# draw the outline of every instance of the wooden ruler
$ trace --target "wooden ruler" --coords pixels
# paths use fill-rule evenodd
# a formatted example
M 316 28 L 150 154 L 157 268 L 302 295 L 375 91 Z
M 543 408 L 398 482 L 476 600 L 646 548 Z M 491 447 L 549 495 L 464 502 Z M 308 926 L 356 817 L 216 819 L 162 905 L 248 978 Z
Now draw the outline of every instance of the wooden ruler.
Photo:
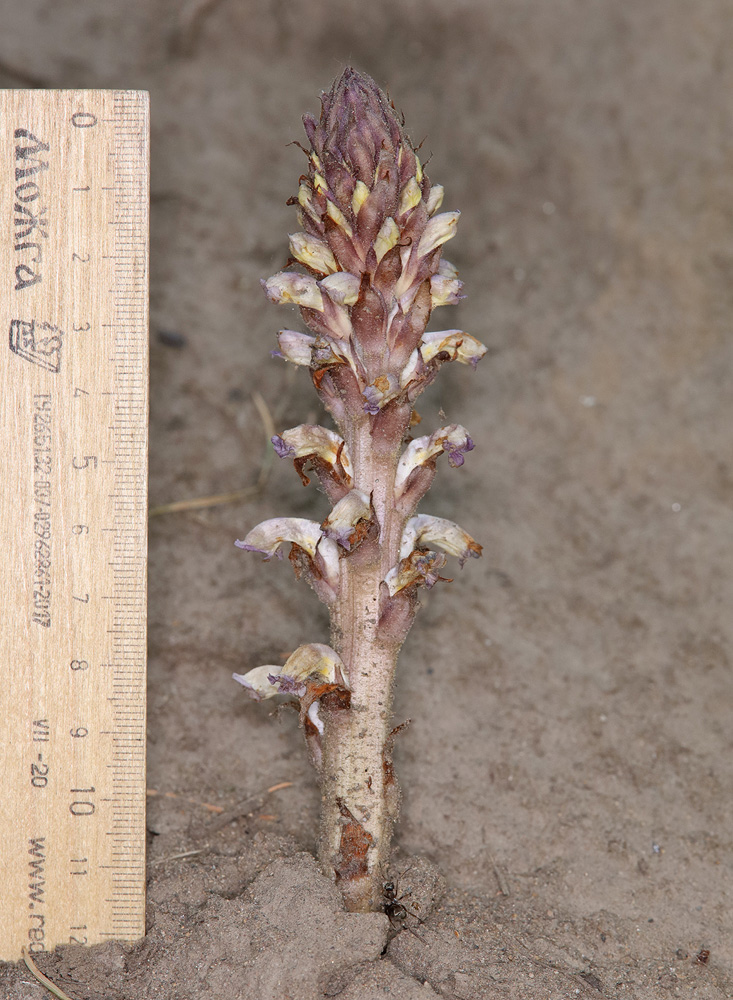
M 0 819 L 0 960 L 18 960 L 22 947 L 34 954 L 64 944 L 136 939 L 144 934 L 148 307 L 148 95 L 139 91 L 0 91 L 0 627 L 0 745 L 2 792 Z

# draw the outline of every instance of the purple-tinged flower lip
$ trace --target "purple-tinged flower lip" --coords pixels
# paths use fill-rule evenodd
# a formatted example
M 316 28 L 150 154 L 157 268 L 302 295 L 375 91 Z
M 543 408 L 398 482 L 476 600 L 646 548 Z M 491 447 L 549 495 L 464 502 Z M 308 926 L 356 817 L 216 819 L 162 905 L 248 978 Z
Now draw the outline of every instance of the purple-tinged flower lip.
M 314 336 L 297 331 L 284 329 L 277 334 L 279 349 L 271 352 L 272 356 L 280 357 L 295 364 L 303 366 L 310 366 L 312 359 L 313 351 L 316 341 Z
M 277 675 L 281 668 L 274 665 L 264 665 L 253 669 L 244 674 L 233 673 L 232 678 L 244 687 L 253 700 L 260 701 L 275 696 L 277 690 L 271 678 Z
M 323 532 L 328 537 L 332 539 L 348 552 L 362 539 L 372 515 L 372 511 L 370 497 L 365 493 L 357 489 L 353 489 L 337 503 L 322 525 Z
M 475 445 L 463 425 L 453 424 L 440 428 L 431 435 L 416 438 L 408 445 L 399 459 L 395 481 L 395 494 L 398 499 L 405 490 L 408 479 L 413 471 L 419 467 L 431 463 L 442 453 L 447 453 L 449 462 L 452 467 L 458 467 L 464 464 L 463 453 L 472 450 Z
M 303 681 L 284 674 L 270 675 L 267 679 L 274 685 L 276 685 L 280 693 L 285 694 L 293 694 L 300 698 L 305 694 L 306 686 Z
M 295 454 L 295 449 L 284 441 L 282 437 L 276 434 L 277 435 L 272 436 L 271 440 L 275 453 L 281 458 L 293 457 Z
M 247 551 L 261 552 L 267 560 L 277 553 L 281 556 L 280 547 L 288 541 L 302 547 L 312 558 L 323 535 L 319 523 L 303 518 L 285 518 L 274 518 L 261 522 L 250 531 L 244 540 L 235 540 L 235 546 Z
M 465 461 L 464 456 L 464 452 L 471 452 L 474 448 L 474 441 L 467 435 L 463 444 L 456 444 L 446 437 L 442 444 L 443 449 L 448 455 L 449 464 L 453 467 L 462 467 Z
M 400 384 L 398 378 L 392 374 L 379 376 L 374 382 L 365 387 L 362 394 L 365 400 L 364 411 L 371 415 L 375 415 L 388 403 L 397 397 L 400 392 Z
M 379 413 L 381 408 L 378 401 L 378 397 L 370 394 L 371 386 L 367 386 L 364 391 L 365 400 L 364 407 L 364 413 L 371 415 L 375 415 Z
M 232 675 L 235 680 L 246 688 L 251 697 L 258 701 L 273 697 L 279 693 L 292 694 L 302 699 L 307 693 L 310 685 L 316 697 L 323 688 L 335 685 L 348 690 L 349 688 L 344 665 L 337 653 L 329 646 L 317 643 L 311 643 L 299 647 L 288 658 L 283 666 L 267 665 L 256 667 L 242 675 L 236 673 Z
M 463 455 L 459 449 L 453 448 L 447 443 L 442 446 L 448 455 L 449 464 L 454 468 L 463 466 L 465 460 Z
M 320 425 L 302 424 L 284 431 L 281 435 L 274 435 L 271 440 L 276 453 L 282 458 L 291 458 L 297 461 L 310 459 L 315 463 L 319 461 L 325 464 L 337 480 L 349 486 L 352 482 L 353 472 L 349 453 L 343 438 L 335 432 Z
M 258 553 L 264 555 L 264 561 L 269 561 L 274 555 L 279 559 L 283 558 L 282 550 L 278 548 L 275 552 L 270 552 L 268 549 L 259 547 L 251 544 L 247 544 L 245 540 L 235 540 L 234 545 L 242 550 Z

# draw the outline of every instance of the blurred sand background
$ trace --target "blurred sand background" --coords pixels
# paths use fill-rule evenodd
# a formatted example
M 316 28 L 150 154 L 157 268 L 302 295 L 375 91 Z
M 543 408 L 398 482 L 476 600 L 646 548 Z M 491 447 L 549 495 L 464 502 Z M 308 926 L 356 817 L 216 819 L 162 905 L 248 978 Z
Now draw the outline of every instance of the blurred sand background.
M 150 520 L 149 787 L 243 813 L 218 830 L 206 810 L 179 799 L 150 798 L 150 930 L 144 945 L 41 956 L 38 964 L 74 997 L 280 1000 L 414 998 L 723 997 L 733 996 L 733 738 L 730 658 L 733 548 L 730 396 L 733 235 L 733 11 L 726 1 L 621 3 L 608 0 L 501 0 L 322 2 L 5 0 L 0 38 L 0 86 L 150 89 L 152 105 L 151 506 L 247 487 L 272 463 L 262 490 L 238 503 Z M 384 956 L 376 924 L 353 929 L 302 852 L 314 850 L 319 798 L 294 715 L 251 704 L 229 677 L 260 663 L 279 662 L 301 642 L 328 640 L 326 612 L 283 564 L 264 566 L 231 544 L 261 519 L 277 515 L 326 516 L 326 498 L 302 486 L 287 463 L 265 458 L 265 435 L 253 392 L 263 397 L 278 429 L 323 418 L 306 376 L 269 356 L 277 329 L 298 323 L 296 313 L 267 303 L 258 281 L 283 266 L 296 214 L 285 205 L 302 169 L 300 118 L 347 63 L 371 74 L 401 108 L 432 180 L 446 187 L 445 208 L 462 210 L 458 237 L 447 248 L 469 296 L 430 324 L 465 329 L 490 346 L 476 373 L 450 365 L 419 406 L 426 433 L 438 425 L 438 411 L 468 427 L 477 445 L 461 470 L 442 468 L 422 509 L 456 520 L 484 544 L 484 558 L 427 595 L 400 665 L 395 720 L 412 719 L 395 758 L 405 798 L 395 843 L 401 858 L 426 857 L 447 880 L 444 899 L 417 933 L 399 933 Z M 23 968 L 3 967 L 0 980 L 11 1000 L 44 996 Z M 201 853 L 177 862 L 156 862 L 188 850 Z

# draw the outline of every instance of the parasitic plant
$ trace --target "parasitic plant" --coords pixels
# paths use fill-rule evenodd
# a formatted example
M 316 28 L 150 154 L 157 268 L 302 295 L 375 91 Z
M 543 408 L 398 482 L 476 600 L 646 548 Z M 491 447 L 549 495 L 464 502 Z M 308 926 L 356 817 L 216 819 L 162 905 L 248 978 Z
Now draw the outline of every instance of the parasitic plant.
M 309 369 L 315 388 L 339 430 L 305 424 L 272 438 L 277 455 L 291 459 L 306 485 L 305 468 L 314 470 L 333 508 L 321 524 L 302 518 L 276 518 L 257 525 L 237 546 L 272 557 L 288 542 L 295 575 L 305 577 L 331 613 L 331 646 L 316 643 L 300 646 L 282 666 L 264 665 L 235 677 L 257 701 L 282 692 L 298 700 L 307 743 L 320 778 L 322 809 L 319 849 L 320 863 L 342 890 L 348 910 L 379 909 L 399 795 L 392 764 L 392 699 L 396 659 L 418 609 L 417 589 L 435 584 L 450 554 L 463 562 L 482 548 L 454 522 L 415 511 L 434 478 L 437 458 L 445 452 L 450 466 L 460 466 L 473 444 L 465 428 L 455 423 L 410 440 L 407 433 L 418 420 L 413 403 L 449 360 L 475 365 L 487 348 L 460 329 L 425 332 L 433 308 L 458 302 L 461 285 L 454 266 L 441 259 L 442 245 L 454 235 L 459 212 L 439 212 L 444 189 L 430 183 L 393 107 L 371 78 L 348 67 L 322 99 L 320 120 L 304 116 L 308 163 L 295 203 L 303 231 L 290 235 L 290 266 L 262 283 L 272 302 L 296 304 L 309 331 L 281 330 L 277 355 Z

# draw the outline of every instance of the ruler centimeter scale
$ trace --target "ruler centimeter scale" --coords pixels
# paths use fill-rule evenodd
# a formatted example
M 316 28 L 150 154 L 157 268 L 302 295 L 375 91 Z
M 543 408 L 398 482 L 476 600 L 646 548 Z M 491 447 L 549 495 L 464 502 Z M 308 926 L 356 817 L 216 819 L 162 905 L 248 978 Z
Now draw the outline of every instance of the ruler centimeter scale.
M 133 91 L 0 91 L 0 617 L 0 755 L 2 790 L 0 825 L 0 960 L 11 961 L 64 944 L 92 944 L 112 939 L 135 940 L 145 931 L 145 718 L 147 506 L 149 95 Z

